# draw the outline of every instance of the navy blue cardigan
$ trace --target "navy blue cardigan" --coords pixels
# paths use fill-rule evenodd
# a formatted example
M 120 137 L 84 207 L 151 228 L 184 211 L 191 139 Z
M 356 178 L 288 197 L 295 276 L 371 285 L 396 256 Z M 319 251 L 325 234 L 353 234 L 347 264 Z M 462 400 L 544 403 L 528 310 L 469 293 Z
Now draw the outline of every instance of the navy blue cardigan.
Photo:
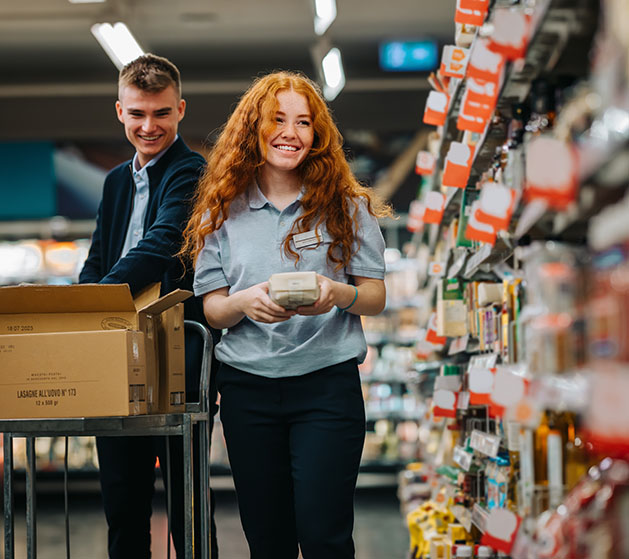
M 204 158 L 199 154 L 190 150 L 179 137 L 154 166 L 148 167 L 149 185 L 149 198 L 144 225 L 144 237 L 124 257 L 120 257 L 132 210 L 135 187 L 131 171 L 131 160 L 116 167 L 107 175 L 89 254 L 79 277 L 79 283 L 129 284 L 132 294 L 136 293 L 151 283 L 161 282 L 162 295 L 179 288 L 192 290 L 192 272 L 183 274 L 183 266 L 175 255 L 180 248 L 183 230 L 190 212 L 190 202 L 205 164 Z M 200 298 L 192 297 L 184 303 L 186 318 L 206 324 Z M 186 389 L 194 393 L 195 381 L 191 378 Z

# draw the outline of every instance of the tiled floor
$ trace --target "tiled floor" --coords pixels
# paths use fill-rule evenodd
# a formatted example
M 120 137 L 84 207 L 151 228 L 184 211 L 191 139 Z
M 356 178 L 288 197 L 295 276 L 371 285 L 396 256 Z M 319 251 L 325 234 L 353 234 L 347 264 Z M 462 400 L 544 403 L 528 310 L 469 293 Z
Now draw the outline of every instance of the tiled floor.
M 407 559 L 408 535 L 401 518 L 394 486 L 384 487 L 362 487 L 357 491 L 356 500 L 355 538 L 357 559 Z M 70 498 L 71 554 L 72 559 L 106 559 L 106 528 L 99 497 L 95 495 L 72 494 Z M 63 499 L 61 495 L 42 495 L 38 497 L 37 512 L 37 559 L 62 559 L 66 557 L 65 549 Z M 219 542 L 220 559 L 249 559 L 248 549 L 240 525 L 234 491 L 229 488 L 229 482 L 218 482 L 216 511 L 217 531 Z M 162 502 L 157 502 L 153 519 L 153 559 L 166 558 L 166 518 Z M 16 504 L 16 534 L 15 559 L 26 559 L 23 495 Z

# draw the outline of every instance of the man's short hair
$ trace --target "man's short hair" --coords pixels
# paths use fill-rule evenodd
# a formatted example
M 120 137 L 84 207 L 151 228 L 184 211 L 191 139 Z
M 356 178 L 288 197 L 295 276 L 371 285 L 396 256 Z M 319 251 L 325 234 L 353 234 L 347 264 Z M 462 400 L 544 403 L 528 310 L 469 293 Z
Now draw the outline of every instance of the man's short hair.
M 181 97 L 181 83 L 179 71 L 175 65 L 167 59 L 150 53 L 146 53 L 125 65 L 120 72 L 119 76 L 118 85 L 119 91 L 122 87 L 129 86 L 133 86 L 145 92 L 152 93 L 158 93 L 164 90 L 172 84 L 179 97 Z

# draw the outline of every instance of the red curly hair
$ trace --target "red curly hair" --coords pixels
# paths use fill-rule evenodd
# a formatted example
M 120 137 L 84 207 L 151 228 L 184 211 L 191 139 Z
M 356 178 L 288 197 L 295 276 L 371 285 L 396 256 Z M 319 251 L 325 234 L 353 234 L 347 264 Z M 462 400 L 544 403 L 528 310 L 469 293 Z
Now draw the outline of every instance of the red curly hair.
M 298 169 L 305 189 L 301 202 L 303 213 L 296 221 L 283 243 L 283 251 L 298 261 L 299 255 L 291 246 L 290 242 L 294 234 L 316 228 L 324 222 L 332 239 L 327 258 L 339 268 L 347 265 L 352 255 L 351 247 L 355 239 L 358 199 L 364 199 L 371 214 L 378 217 L 391 215 L 391 208 L 376 197 L 370 189 L 360 184 L 351 172 L 342 148 L 342 138 L 315 83 L 299 73 L 280 71 L 256 79 L 243 96 L 225 125 L 216 143 L 208 155 L 206 171 L 201 179 L 194 201 L 191 217 L 183 234 L 184 239 L 180 255 L 191 258 L 194 263 L 204 244 L 205 236 L 219 229 L 229 215 L 230 205 L 237 196 L 245 192 L 256 179 L 257 172 L 265 163 L 265 138 L 275 130 L 276 124 L 275 117 L 280 105 L 276 97 L 279 91 L 291 90 L 302 95 L 307 99 L 313 119 L 314 140 L 311 150 Z

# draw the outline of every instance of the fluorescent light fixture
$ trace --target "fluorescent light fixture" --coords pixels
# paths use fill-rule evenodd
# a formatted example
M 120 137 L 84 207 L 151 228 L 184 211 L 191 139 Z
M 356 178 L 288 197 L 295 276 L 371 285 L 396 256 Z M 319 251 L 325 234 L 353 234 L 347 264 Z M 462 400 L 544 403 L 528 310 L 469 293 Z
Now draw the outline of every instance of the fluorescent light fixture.
M 105 0 L 69 0 L 70 3 L 77 4 L 100 3 L 103 3 L 107 1 Z
M 336 0 L 314 0 L 314 9 L 315 13 L 314 20 L 314 30 L 317 35 L 323 35 L 336 18 L 337 14 Z
M 125 65 L 143 54 L 145 54 L 125 24 L 121 22 L 117 22 L 113 26 L 109 23 L 104 23 L 94 24 L 91 28 L 92 33 L 118 69 L 121 70 Z
M 324 82 L 323 89 L 324 97 L 329 101 L 335 99 L 344 86 L 346 82 L 342 63 L 340 50 L 337 48 L 332 48 L 323 58 L 321 62 L 321 68 Z

